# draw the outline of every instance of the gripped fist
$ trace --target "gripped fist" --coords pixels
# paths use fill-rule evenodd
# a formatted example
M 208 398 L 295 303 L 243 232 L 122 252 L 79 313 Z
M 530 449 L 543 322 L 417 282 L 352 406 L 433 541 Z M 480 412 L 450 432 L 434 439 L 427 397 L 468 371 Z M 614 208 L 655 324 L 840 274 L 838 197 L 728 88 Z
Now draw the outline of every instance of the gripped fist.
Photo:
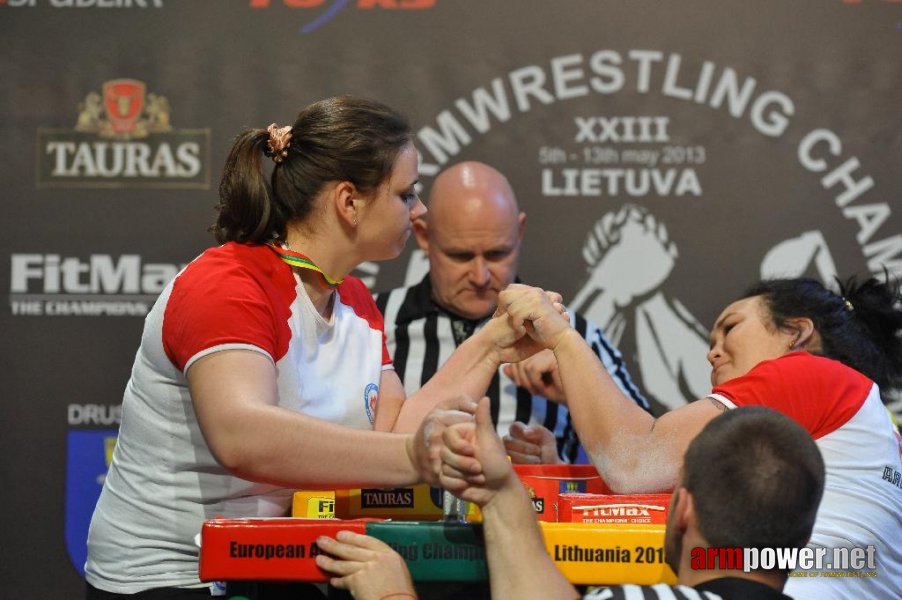
M 445 429 L 443 434 L 444 442 L 441 451 L 442 466 L 439 481 L 441 486 L 463 500 L 473 502 L 482 508 L 493 500 L 497 493 L 507 486 L 520 485 L 519 481 L 508 458 L 503 444 L 491 419 L 489 398 L 485 397 L 478 404 L 474 422 L 455 424 Z
M 446 428 L 457 423 L 472 422 L 477 404 L 473 399 L 466 396 L 456 398 L 443 401 L 426 416 L 413 436 L 407 439 L 407 450 L 409 459 L 417 472 L 421 481 L 437 486 L 439 474 L 441 470 L 441 451 L 443 444 L 443 434 Z

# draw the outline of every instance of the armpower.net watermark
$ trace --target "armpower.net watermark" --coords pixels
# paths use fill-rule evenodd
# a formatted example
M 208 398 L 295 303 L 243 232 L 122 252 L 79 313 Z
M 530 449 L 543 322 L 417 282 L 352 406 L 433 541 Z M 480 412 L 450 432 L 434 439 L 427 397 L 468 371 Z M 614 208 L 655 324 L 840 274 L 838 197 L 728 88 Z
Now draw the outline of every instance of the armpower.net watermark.
M 866 547 L 810 548 L 714 548 L 696 547 L 691 550 L 691 568 L 695 570 L 741 570 L 745 572 L 776 569 L 790 571 L 791 577 L 878 577 L 876 561 L 876 547 L 870 545 Z

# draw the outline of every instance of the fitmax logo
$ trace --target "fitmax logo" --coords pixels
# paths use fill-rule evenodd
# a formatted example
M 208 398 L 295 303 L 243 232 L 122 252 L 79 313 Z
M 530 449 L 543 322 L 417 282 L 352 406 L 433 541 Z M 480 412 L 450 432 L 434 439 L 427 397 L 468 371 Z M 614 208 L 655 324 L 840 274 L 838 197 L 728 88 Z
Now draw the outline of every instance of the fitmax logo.
M 281 0 L 282 4 L 290 8 L 306 9 L 325 8 L 322 12 L 311 21 L 301 27 L 300 33 L 304 35 L 310 34 L 332 20 L 343 10 L 353 7 L 364 10 L 377 8 L 393 10 L 415 10 L 428 9 L 434 7 L 436 0 L 356 0 L 356 2 L 352 0 Z M 273 0 L 250 0 L 250 7 L 260 9 L 270 8 Z
M 12 254 L 11 259 L 11 294 L 41 293 L 46 294 L 159 294 L 178 271 L 179 265 L 159 263 L 142 263 L 140 255 L 122 255 L 115 261 L 111 255 L 92 254 L 86 262 L 74 257 L 63 257 L 52 254 Z
M 87 260 L 53 254 L 13 254 L 11 258 L 11 280 L 9 300 L 12 314 L 21 316 L 145 316 L 158 295 L 183 266 L 164 263 L 145 263 L 140 255 L 122 255 L 116 259 L 110 255 L 100 254 L 90 255 Z

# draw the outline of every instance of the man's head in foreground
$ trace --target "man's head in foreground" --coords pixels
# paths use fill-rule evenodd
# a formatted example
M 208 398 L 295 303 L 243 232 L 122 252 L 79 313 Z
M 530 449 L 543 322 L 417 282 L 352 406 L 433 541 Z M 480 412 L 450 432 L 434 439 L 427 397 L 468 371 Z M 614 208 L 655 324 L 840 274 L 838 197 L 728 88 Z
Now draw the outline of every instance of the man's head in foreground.
M 801 426 L 788 417 L 767 408 L 754 406 L 731 410 L 711 421 L 691 443 L 685 455 L 682 480 L 672 498 L 665 543 L 666 562 L 680 575 L 680 582 L 689 585 L 719 576 L 715 571 L 691 571 L 691 552 L 693 548 L 802 548 L 808 542 L 823 492 L 825 475 L 823 459 L 813 439 Z M 787 576 L 785 571 L 751 572 L 751 577 L 781 588 Z

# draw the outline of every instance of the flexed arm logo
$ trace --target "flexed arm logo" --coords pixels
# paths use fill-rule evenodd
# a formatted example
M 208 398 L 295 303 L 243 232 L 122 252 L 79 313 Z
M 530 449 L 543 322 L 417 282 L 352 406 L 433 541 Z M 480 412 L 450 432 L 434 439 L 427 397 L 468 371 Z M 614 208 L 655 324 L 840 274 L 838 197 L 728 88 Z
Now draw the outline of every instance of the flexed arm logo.
M 765 255 L 761 262 L 760 273 L 762 278 L 815 276 L 827 285 L 831 285 L 837 277 L 837 270 L 828 244 L 821 231 L 814 230 L 805 232 L 796 237 L 784 240 L 771 248 Z
M 675 244 L 668 241 L 666 227 L 641 207 L 627 204 L 616 212 L 610 212 L 603 215 L 588 234 L 583 249 L 583 256 L 588 266 L 589 279 L 571 303 L 576 311 L 586 312 L 589 304 L 593 306 L 592 310 L 596 316 L 592 319 L 607 328 L 616 323 L 622 310 L 657 289 L 667 279 L 675 264 L 678 254 Z M 614 331 L 607 331 L 610 336 L 614 336 Z
M 620 350 L 632 351 L 643 392 L 664 408 L 673 408 L 703 396 L 710 388 L 710 369 L 704 358 L 707 351 L 707 331 L 679 300 L 667 295 L 663 288 L 678 259 L 676 244 L 670 240 L 665 226 L 645 209 L 635 205 L 625 205 L 620 210 L 606 213 L 589 232 L 583 248 L 583 256 L 588 266 L 588 279 L 570 303 L 573 309 L 599 324 L 616 346 L 627 338 L 635 344 L 634 348 Z

